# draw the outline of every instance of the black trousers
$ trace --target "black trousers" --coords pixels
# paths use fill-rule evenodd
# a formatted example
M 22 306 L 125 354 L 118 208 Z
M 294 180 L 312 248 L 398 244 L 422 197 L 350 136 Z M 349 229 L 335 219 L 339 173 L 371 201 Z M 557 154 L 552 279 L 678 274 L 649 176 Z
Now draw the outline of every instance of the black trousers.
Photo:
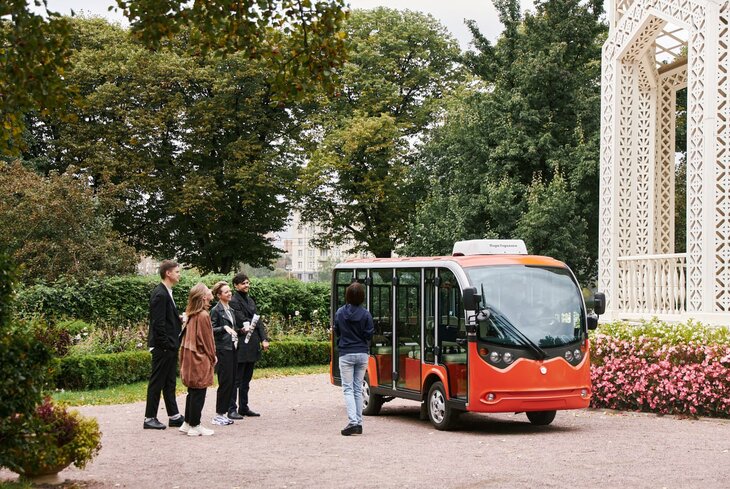
M 185 420 L 191 427 L 198 426 L 201 421 L 201 414 L 205 401 L 207 388 L 198 389 L 189 387 L 187 396 L 186 397 L 185 416 Z
M 230 400 L 229 412 L 238 410 L 238 413 L 244 413 L 249 409 L 248 404 L 248 395 L 250 382 L 252 377 L 255 365 L 255 362 L 236 363 L 236 368 L 235 385 Z M 238 397 L 238 409 L 236 403 Z
M 234 389 L 236 369 L 236 350 L 217 350 L 217 362 L 216 366 L 219 386 L 218 386 L 216 402 L 216 414 L 225 414 L 229 412 L 229 408 Z
M 152 351 L 152 368 L 147 391 L 147 399 L 145 415 L 146 418 L 156 418 L 158 414 L 160 395 L 163 395 L 168 416 L 176 416 L 179 412 L 175 396 L 177 365 L 177 360 L 178 354 L 177 350 L 163 350 L 155 347 Z

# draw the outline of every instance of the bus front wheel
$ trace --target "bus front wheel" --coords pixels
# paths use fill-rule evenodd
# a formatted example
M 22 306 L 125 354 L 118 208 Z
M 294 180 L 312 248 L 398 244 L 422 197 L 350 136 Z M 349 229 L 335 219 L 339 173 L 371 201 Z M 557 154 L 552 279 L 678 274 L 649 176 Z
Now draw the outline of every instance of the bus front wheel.
M 454 426 L 459 413 L 448 405 L 444 387 L 442 382 L 438 381 L 433 384 L 429 390 L 427 402 L 428 415 L 431 422 L 434 427 L 439 430 L 451 430 Z
M 556 410 L 546 411 L 525 412 L 531 424 L 536 425 L 542 426 L 549 425 L 554 420 L 556 415 Z
M 363 380 L 362 393 L 363 408 L 362 413 L 365 415 L 378 415 L 384 402 L 383 396 L 373 393 L 371 389 L 368 376 L 366 375 Z

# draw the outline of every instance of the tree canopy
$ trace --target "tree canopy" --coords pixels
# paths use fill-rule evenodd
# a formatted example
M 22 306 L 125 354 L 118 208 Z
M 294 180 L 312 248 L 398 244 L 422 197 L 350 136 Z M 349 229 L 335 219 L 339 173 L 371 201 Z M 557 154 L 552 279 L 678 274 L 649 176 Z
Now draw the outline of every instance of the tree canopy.
M 302 173 L 299 187 L 303 222 L 317 223 L 324 230 L 315 241 L 318 245 L 341 244 L 351 239 L 357 244 L 352 251 L 366 250 L 378 256 L 389 256 L 399 243 L 422 189 L 412 176 L 412 155 L 422 133 L 435 119 L 443 97 L 453 89 L 459 79 L 458 44 L 433 17 L 415 12 L 379 8 L 369 11 L 354 11 L 347 26 L 349 58 L 342 72 L 343 87 L 339 96 L 325 102 L 312 131 L 318 143 Z
M 558 0 L 535 1 L 535 13 L 520 14 L 518 0 L 495 1 L 505 31 L 493 45 L 470 23 L 476 50 L 465 55 L 465 62 L 479 83 L 462 92 L 451 106 L 443 125 L 432 132 L 420 156 L 430 188 L 429 195 L 420 205 L 402 252 L 409 254 L 449 254 L 453 240 L 481 237 L 524 238 L 530 252 L 550 254 L 569 263 L 580 277 L 586 280 L 595 273 L 597 250 L 598 179 L 600 130 L 600 52 L 607 29 L 602 22 L 602 1 Z
M 53 174 L 48 177 L 43 177 L 15 162 L 11 164 L 0 163 L 0 227 L 4 230 L 0 235 L 0 249 L 6 250 L 14 261 L 20 264 L 19 277 L 26 283 L 42 280 L 51 282 L 61 277 L 71 278 L 84 281 L 99 275 L 129 273 L 134 271 L 137 259 L 134 249 L 122 241 L 118 233 L 114 232 L 103 202 L 96 198 L 84 184 L 70 176 Z

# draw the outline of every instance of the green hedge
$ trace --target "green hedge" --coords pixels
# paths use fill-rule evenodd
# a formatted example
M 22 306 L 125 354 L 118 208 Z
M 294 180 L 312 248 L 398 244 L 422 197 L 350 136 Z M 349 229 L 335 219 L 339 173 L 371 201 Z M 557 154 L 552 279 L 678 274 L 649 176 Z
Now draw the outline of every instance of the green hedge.
M 151 365 L 151 354 L 147 351 L 134 351 L 121 353 L 77 356 L 72 356 L 56 359 L 54 367 L 54 387 L 74 390 L 93 389 L 135 382 L 148 379 Z M 276 367 L 327 364 L 330 358 L 330 342 L 298 341 L 291 342 L 272 342 L 268 352 L 263 353 L 261 360 L 257 363 L 257 367 Z
M 147 320 L 151 290 L 160 282 L 157 276 L 123 276 L 90 281 L 84 284 L 65 281 L 60 281 L 52 285 L 37 285 L 25 288 L 17 293 L 15 304 L 16 314 L 23 318 L 42 315 L 48 320 L 53 321 L 70 318 L 96 323 L 130 322 L 135 323 Z M 252 279 L 251 294 L 256 300 L 260 313 L 266 315 L 277 314 L 287 317 L 298 311 L 304 320 L 309 319 L 314 311 L 329 311 L 329 283 L 306 283 L 295 280 L 277 279 Z M 191 273 L 184 273 L 179 284 L 173 290 L 174 299 L 180 308 L 184 308 L 189 290 L 195 283 L 202 281 L 210 286 L 221 280 L 231 281 L 232 276 L 214 275 L 199 276 Z

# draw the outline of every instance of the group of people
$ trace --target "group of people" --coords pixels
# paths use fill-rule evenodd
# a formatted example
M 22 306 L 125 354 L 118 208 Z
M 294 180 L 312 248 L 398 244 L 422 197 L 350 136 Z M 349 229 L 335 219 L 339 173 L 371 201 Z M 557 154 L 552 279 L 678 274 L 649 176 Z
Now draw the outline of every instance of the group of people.
M 216 413 L 211 424 L 222 426 L 229 425 L 247 416 L 255 417 L 260 415 L 249 408 L 248 400 L 249 387 L 256 363 L 262 351 L 268 349 L 269 343 L 264 324 L 257 313 L 255 301 L 249 296 L 250 282 L 246 274 L 240 273 L 233 276 L 234 293 L 225 281 L 217 282 L 211 290 L 201 282 L 191 288 L 185 312 L 180 315 L 171 290 L 180 280 L 180 265 L 174 261 L 165 259 L 159 267 L 161 282 L 152 292 L 150 302 L 150 325 L 148 343 L 152 356 L 152 367 L 148 387 L 144 429 L 166 429 L 165 425 L 156 418 L 161 394 L 169 417 L 168 425 L 190 436 L 213 436 L 214 430 L 201 425 L 201 414 L 205 401 L 207 388 L 213 385 L 214 372 L 217 372 L 219 384 L 216 401 Z M 180 362 L 180 375 L 183 383 L 188 389 L 184 416 L 179 412 L 175 395 L 176 378 L 178 357 Z M 210 306 L 213 299 L 218 301 L 211 311 Z
M 225 426 L 249 416 L 260 416 L 249 407 L 248 392 L 255 365 L 263 350 L 268 350 L 269 343 L 264 324 L 257 313 L 256 304 L 249 294 L 250 282 L 245 273 L 238 273 L 233 277 L 234 293 L 225 281 L 217 282 L 211 290 L 201 282 L 191 288 L 184 314 L 180 315 L 171 290 L 180 280 L 180 267 L 174 260 L 164 260 L 159 267 L 161 282 L 152 292 L 150 302 L 150 323 L 148 345 L 152 354 L 152 368 L 148 387 L 144 429 L 166 429 L 165 425 L 156 418 L 161 394 L 169 417 L 168 425 L 190 436 L 213 436 L 214 430 L 201 425 L 201 414 L 205 401 L 207 388 L 213 385 L 214 371 L 217 371 L 219 385 L 216 400 L 216 413 L 211 424 Z M 365 288 L 356 281 L 346 289 L 346 304 L 336 311 L 333 330 L 338 340 L 339 364 L 349 424 L 340 433 L 345 436 L 362 434 L 362 386 L 369 356 L 369 346 L 374 330 L 372 315 L 362 305 L 365 299 Z M 178 356 L 182 382 L 188 389 L 184 416 L 179 412 L 175 395 Z M 212 299 L 218 300 L 210 311 Z

